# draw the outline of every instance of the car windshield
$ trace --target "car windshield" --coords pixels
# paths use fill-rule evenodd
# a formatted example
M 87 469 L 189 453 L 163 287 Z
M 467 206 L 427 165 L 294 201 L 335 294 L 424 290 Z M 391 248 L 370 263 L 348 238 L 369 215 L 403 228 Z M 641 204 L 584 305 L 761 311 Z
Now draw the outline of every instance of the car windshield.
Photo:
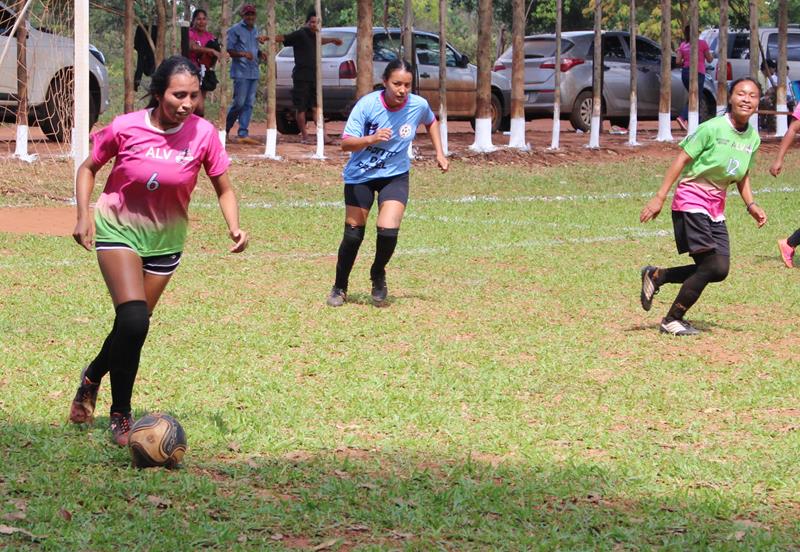
M 324 44 L 322 47 L 322 58 L 335 58 L 344 56 L 346 54 L 356 37 L 355 33 L 344 31 L 331 31 L 323 30 L 322 35 L 324 37 L 340 38 L 342 42 L 341 46 L 333 43 Z M 277 56 L 282 58 L 293 57 L 293 47 L 285 47 L 279 52 Z
M 547 58 L 555 56 L 556 42 L 553 36 L 548 38 L 538 38 L 525 40 L 524 51 L 524 56 L 526 59 Z M 572 49 L 573 43 L 562 38 L 562 54 Z M 511 58 L 513 48 L 508 48 L 501 57 L 504 58 Z

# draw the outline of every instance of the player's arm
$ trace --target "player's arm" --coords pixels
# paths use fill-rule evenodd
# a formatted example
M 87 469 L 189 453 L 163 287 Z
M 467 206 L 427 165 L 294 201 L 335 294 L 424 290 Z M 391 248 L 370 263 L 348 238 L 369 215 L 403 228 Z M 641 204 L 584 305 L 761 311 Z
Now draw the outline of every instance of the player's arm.
M 348 136 L 344 136 L 341 142 L 341 150 L 345 152 L 352 152 L 359 151 L 369 146 L 382 141 L 386 141 L 390 140 L 392 136 L 392 132 L 391 128 L 383 128 L 376 131 L 375 134 L 360 137 Z
M 737 184 L 740 196 L 744 202 L 748 213 L 755 219 L 759 228 L 763 226 L 767 220 L 766 212 L 754 201 L 751 185 L 751 179 L 748 171 L 744 178 L 739 182 Z
M 682 172 L 687 165 L 692 162 L 692 158 L 682 149 L 678 156 L 667 170 L 664 176 L 660 187 L 656 194 L 645 206 L 640 214 L 640 222 L 646 222 L 656 218 L 660 212 L 671 188 Z
M 229 230 L 229 235 L 235 244 L 230 248 L 230 251 L 236 253 L 244 251 L 248 244 L 249 238 L 248 234 L 239 227 L 239 215 L 238 204 L 227 171 L 217 176 L 209 177 L 215 190 L 222 213 Z
M 89 208 L 89 204 L 92 192 L 94 188 L 96 176 L 100 166 L 95 163 L 90 155 L 81 165 L 78 169 L 76 177 L 76 187 L 77 221 L 72 235 L 76 242 L 87 250 L 91 250 L 93 245 L 95 229 L 94 224 Z
M 800 119 L 794 119 L 790 125 L 780 144 L 779 150 L 774 161 L 770 167 L 769 171 L 772 176 L 777 177 L 781 172 L 785 155 L 792 144 L 797 133 L 800 129 Z
M 439 125 L 438 120 L 434 119 L 430 125 L 426 125 L 427 132 L 434 147 L 436 155 L 437 163 L 443 172 L 447 171 L 449 167 L 449 161 L 445 155 L 443 150 Z
M 321 40 L 321 44 L 326 44 L 333 43 L 337 45 L 341 45 L 343 43 L 341 39 L 342 38 L 334 37 L 322 37 Z

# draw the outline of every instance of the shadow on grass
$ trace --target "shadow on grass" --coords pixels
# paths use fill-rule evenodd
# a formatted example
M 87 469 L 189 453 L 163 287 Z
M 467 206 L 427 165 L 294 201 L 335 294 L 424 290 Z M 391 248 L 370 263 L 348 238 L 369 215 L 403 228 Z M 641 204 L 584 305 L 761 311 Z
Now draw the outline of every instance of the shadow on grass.
M 0 428 L 0 454 L 4 460 L 0 484 L 2 524 L 28 532 L 0 533 L 0 547 L 20 548 L 32 545 L 46 550 L 134 548 L 152 550 L 212 548 L 218 549 L 421 550 L 635 549 L 661 547 L 676 549 L 790 549 L 800 540 L 800 526 L 789 515 L 791 504 L 768 508 L 762 503 L 706 486 L 671 488 L 669 479 L 645 482 L 630 467 L 580 460 L 544 463 L 539 460 L 502 459 L 487 455 L 452 457 L 429 454 L 343 448 L 333 450 L 247 455 L 231 452 L 208 458 L 190 448 L 182 470 L 130 469 L 127 450 L 109 444 L 107 429 L 99 425 L 86 431 L 69 426 L 37 427 L 5 423 Z

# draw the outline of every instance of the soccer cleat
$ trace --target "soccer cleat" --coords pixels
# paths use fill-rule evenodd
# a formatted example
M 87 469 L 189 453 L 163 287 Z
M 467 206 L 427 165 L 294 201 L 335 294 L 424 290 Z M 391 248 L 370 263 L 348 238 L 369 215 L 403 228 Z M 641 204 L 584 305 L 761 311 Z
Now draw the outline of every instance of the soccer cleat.
M 378 277 L 380 278 L 373 279 L 372 282 L 371 298 L 375 304 L 381 304 L 385 302 L 387 298 L 388 294 L 388 289 L 386 283 L 385 277 Z
M 85 374 L 88 369 L 88 365 L 83 370 L 81 374 L 81 383 L 78 388 L 75 396 L 70 406 L 69 421 L 76 424 L 87 423 L 93 423 L 95 407 L 100 383 L 92 383 Z
M 239 136 L 238 139 L 238 143 L 242 144 L 253 145 L 260 145 L 260 142 L 256 139 L 249 136 Z
M 662 319 L 660 326 L 660 332 L 663 333 L 678 336 L 691 336 L 699 334 L 700 330 L 692 326 L 688 321 L 676 319 L 665 318 Z
M 778 239 L 778 246 L 780 251 L 781 257 L 785 265 L 789 268 L 793 268 L 793 257 L 796 249 L 789 245 L 786 239 Z
M 331 290 L 326 302 L 328 306 L 335 307 L 339 307 L 343 305 L 346 300 L 346 293 L 344 289 L 338 288 L 335 285 Z
M 642 308 L 646 311 L 651 310 L 653 297 L 658 293 L 660 287 L 656 282 L 654 277 L 658 267 L 648 265 L 641 269 L 641 287 L 640 300 Z
M 118 445 L 123 447 L 128 445 L 130 431 L 134 423 L 133 416 L 129 413 L 125 414 L 116 412 L 112 412 L 110 416 L 110 428 L 114 442 Z

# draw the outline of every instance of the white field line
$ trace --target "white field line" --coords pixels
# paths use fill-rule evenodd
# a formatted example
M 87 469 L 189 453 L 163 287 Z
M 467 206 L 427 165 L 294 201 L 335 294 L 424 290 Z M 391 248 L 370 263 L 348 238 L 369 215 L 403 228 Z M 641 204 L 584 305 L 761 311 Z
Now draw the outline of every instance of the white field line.
M 423 247 L 398 250 L 395 255 L 406 256 L 419 256 L 438 255 L 450 253 L 459 253 L 468 254 L 478 252 L 488 252 L 515 249 L 533 249 L 547 247 L 577 244 L 586 244 L 627 241 L 632 239 L 649 238 L 657 238 L 671 236 L 672 232 L 665 230 L 642 230 L 635 227 L 623 227 L 618 230 L 629 233 L 604 236 L 592 236 L 558 239 L 522 240 L 524 241 L 487 244 L 476 247 Z M 0 262 L 0 270 L 31 267 L 78 266 L 96 262 L 93 256 L 91 258 L 77 259 L 43 260 L 33 261 L 29 259 L 21 259 L 17 262 Z M 337 254 L 336 250 L 331 252 L 261 253 L 255 256 L 272 259 L 305 260 L 313 260 L 321 258 L 335 258 Z M 186 258 L 195 257 L 201 258 L 216 257 L 222 257 L 223 253 L 215 253 L 195 251 L 189 251 Z
M 650 198 L 655 194 L 655 190 L 647 192 L 621 192 L 601 194 L 575 194 L 546 196 L 542 195 L 531 195 L 504 197 L 481 195 L 473 195 L 451 198 L 411 199 L 410 204 L 468 204 L 537 203 L 572 202 L 588 202 L 618 200 Z M 240 208 L 245 209 L 341 208 L 344 201 L 315 201 L 300 200 L 296 201 L 266 202 L 240 202 Z M 800 188 L 787 186 L 775 188 L 768 187 L 753 191 L 754 195 L 776 193 L 791 193 L 800 191 Z M 201 208 L 218 208 L 217 204 L 209 202 L 194 202 L 191 206 Z M 737 190 L 733 190 L 727 195 L 732 196 L 738 196 Z

